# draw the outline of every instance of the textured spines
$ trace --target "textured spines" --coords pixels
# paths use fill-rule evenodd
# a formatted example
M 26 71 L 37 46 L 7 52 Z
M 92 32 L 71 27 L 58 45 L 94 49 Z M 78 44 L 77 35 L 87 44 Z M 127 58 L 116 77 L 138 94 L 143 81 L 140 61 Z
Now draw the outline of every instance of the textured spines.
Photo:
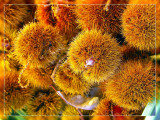
M 120 48 L 120 50 L 123 55 L 123 60 L 122 61 L 124 62 L 128 60 L 129 60 L 138 59 L 136 60 L 140 59 L 149 58 L 148 54 L 151 54 L 147 51 L 140 51 L 135 48 L 128 45 L 122 45 Z
M 33 0 L 28 1 L 26 0 L 1 0 L 0 10 L 0 14 L 1 20 L 2 18 L 5 22 L 5 26 L 9 26 L 13 28 L 17 28 L 18 29 L 28 22 L 33 20 L 34 13 L 32 12 L 36 9 L 33 9 L 34 7 L 30 5 L 26 5 L 32 2 L 33 4 Z M 4 4 L 4 8 L 3 6 Z
M 110 105 L 110 101 L 106 98 L 105 98 L 103 99 L 102 99 L 98 105 L 94 110 L 93 115 L 92 113 L 93 116 L 91 120 L 111 120 L 111 117 L 109 116 L 111 111 Z
M 64 34 L 66 39 L 67 39 L 68 42 L 72 41 L 72 38 L 76 36 L 79 31 L 80 31 L 77 26 L 79 25 L 76 23 L 77 17 L 76 19 L 75 8 L 77 6 L 71 5 L 70 6 L 64 5 L 56 5 L 58 6 L 53 6 L 52 9 L 54 13 L 54 15 L 57 21 L 56 24 L 56 28 L 60 30 L 61 34 Z
M 5 78 L 5 112 L 6 114 L 10 114 L 11 110 L 12 112 L 12 107 L 15 111 L 16 110 L 23 108 L 27 103 L 28 105 L 28 102 L 31 97 L 31 91 L 29 87 L 27 88 L 21 88 L 18 83 L 18 73 L 11 71 L 13 72 L 10 72 L 6 73 Z
M 47 26 L 40 23 L 29 23 L 31 24 L 27 24 L 19 33 L 17 37 L 14 45 L 15 49 L 14 53 L 15 53 L 21 64 L 26 65 L 29 61 L 30 67 L 40 67 L 44 66 L 50 62 L 56 60 L 58 52 L 62 50 L 64 50 L 66 43 L 62 36 L 59 33 L 56 28 L 54 28 L 51 26 Z
M 120 22 L 121 14 L 122 14 L 125 7 L 124 5 L 109 5 L 108 7 L 108 11 L 105 7 L 107 6 L 103 5 L 77 5 L 76 12 L 78 19 L 79 27 L 83 29 L 84 30 L 89 29 L 98 29 L 104 32 L 106 32 L 110 34 L 116 34 L 120 33 L 120 29 L 121 21 Z M 112 4 L 114 4 L 113 2 Z
M 13 71 L 20 71 L 21 70 L 23 66 L 20 64 L 16 58 L 16 56 L 11 52 L 5 55 L 5 67 L 7 64 L 8 70 Z
M 5 18 L 4 19 L 6 23 L 4 24 L 9 25 L 11 25 L 13 27 L 18 28 L 18 27 L 22 25 L 20 24 L 24 22 L 24 20 L 28 14 L 27 9 L 28 11 L 28 6 L 20 5 L 5 5 L 5 12 L 4 10 L 5 14 Z
M 61 65 L 63 66 L 60 66 L 55 75 L 55 84 L 62 90 L 66 93 L 69 93 L 74 95 L 75 94 L 83 94 L 89 91 L 89 90 L 91 86 L 90 84 L 85 81 L 84 80 L 81 74 L 75 74 L 67 62 L 66 62 Z
M 49 74 L 47 69 L 43 68 L 27 68 L 22 75 L 22 81 L 25 80 L 23 81 L 27 81 L 29 82 L 31 86 L 36 87 L 48 88 L 53 82 L 51 78 L 51 75 Z
M 119 47 L 118 44 L 115 39 L 111 38 L 111 36 L 107 34 L 102 35 L 101 31 L 93 30 L 89 31 L 81 32 L 75 39 L 71 44 L 69 49 L 68 56 L 68 61 L 72 70 L 77 73 L 82 73 L 84 77 L 87 81 L 92 83 L 96 82 L 100 82 L 106 79 L 110 76 L 119 65 L 120 63 L 120 59 L 121 55 L 119 51 Z
M 62 102 L 60 97 L 53 91 L 49 89 L 39 89 L 35 90 L 35 91 L 32 98 L 29 103 L 27 107 L 27 113 L 30 115 L 58 115 L 60 111 L 62 106 Z
M 149 102 L 151 102 L 152 98 L 154 95 L 154 81 L 155 77 L 154 76 L 154 72 L 153 67 L 151 62 L 147 63 L 143 63 L 140 61 L 134 61 L 132 60 L 127 62 L 122 65 L 119 72 L 112 77 L 111 77 L 109 82 L 107 83 L 106 84 L 106 90 L 105 95 L 106 93 L 107 98 L 111 99 L 114 103 L 129 110 L 138 110 L 142 108 Z
M 160 36 L 158 32 L 160 28 L 159 21 L 160 21 L 158 16 L 157 21 L 155 20 L 156 16 L 157 16 L 155 11 L 157 11 L 157 15 L 158 13 L 159 15 L 160 9 L 158 10 L 159 6 L 156 10 L 155 7 L 155 5 L 152 5 L 156 3 L 157 2 L 146 1 L 144 0 L 140 1 L 138 0 L 137 2 L 135 1 L 131 1 L 130 4 L 142 4 L 140 5 L 128 5 L 122 16 L 122 24 L 123 30 L 122 32 L 124 35 L 128 44 L 129 45 L 139 50 L 144 50 L 149 51 L 153 49 L 155 49 L 155 47 L 159 47 L 160 42 L 159 37 Z M 155 42 L 156 40 L 157 44 L 155 46 Z M 157 27 L 156 26 L 157 23 Z M 157 30 L 155 29 L 157 28 Z M 157 40 L 156 39 L 157 36 Z M 146 5 L 147 4 L 149 5 Z M 157 32 L 157 35 L 156 34 Z
M 51 12 L 52 10 L 51 9 L 51 5 L 50 5 L 44 4 L 46 5 L 38 5 L 37 8 L 37 15 L 36 13 L 37 18 L 40 22 L 44 22 L 45 24 L 49 25 L 49 24 L 54 26 L 56 21 L 56 18 L 55 20 L 53 12 Z
M 46 5 L 39 5 L 37 9 L 37 17 L 39 21 L 40 22 L 44 22 L 45 24 L 49 24 L 54 26 L 59 30 L 62 35 L 64 35 L 67 41 L 68 42 L 72 41 L 72 38 L 76 36 L 76 35 L 80 30 L 77 28 L 78 24 L 77 25 L 76 20 L 75 7 L 74 5 L 70 5 L 70 6 L 63 4 L 65 3 L 62 3 L 66 1 L 61 1 L 60 5 L 56 4 L 58 5 L 51 5 L 53 6 L 49 5 L 45 4 Z
M 99 115 L 105 116 L 103 115 L 109 115 L 110 113 L 110 102 L 107 98 L 103 98 L 105 99 L 102 99 L 98 105 L 94 110 L 94 111 L 92 115 L 96 115 L 94 116 Z
M 14 39 L 16 37 L 17 29 L 13 28 L 9 25 L 8 26 L 4 20 L 0 18 L 0 27 L 1 25 L 2 29 L 0 29 L 0 50 L 4 51 L 8 51 L 12 48 Z M 5 45 L 5 49 L 4 47 Z

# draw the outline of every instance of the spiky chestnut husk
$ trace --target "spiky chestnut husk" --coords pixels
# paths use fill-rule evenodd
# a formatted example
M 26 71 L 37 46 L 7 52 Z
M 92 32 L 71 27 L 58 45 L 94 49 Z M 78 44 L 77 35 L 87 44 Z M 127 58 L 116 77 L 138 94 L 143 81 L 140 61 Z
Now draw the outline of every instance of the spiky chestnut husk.
M 7 54 L 5 54 L 5 65 L 7 62 L 8 70 L 12 71 L 16 71 L 19 72 L 22 68 L 23 67 L 18 61 L 16 57 L 12 52 L 12 51 Z
M 121 114 L 122 115 L 128 116 L 129 115 L 141 115 L 143 111 L 143 109 L 139 110 L 128 110 L 123 108 Z
M 72 41 L 72 38 L 76 36 L 80 30 L 79 30 L 77 26 L 79 25 L 76 23 L 77 19 L 75 12 L 75 10 L 76 6 L 70 5 L 71 6 L 63 5 L 56 5 L 58 6 L 53 6 L 52 11 L 53 9 L 54 15 L 57 21 L 56 24 L 56 28 L 60 30 L 61 34 L 64 34 L 66 39 L 68 42 Z
M 103 4 L 104 5 L 77 5 L 76 10 L 76 14 L 78 18 L 77 22 L 79 23 L 79 27 L 83 29 L 84 30 L 89 29 L 98 29 L 104 32 L 106 32 L 113 35 L 120 33 L 120 27 L 121 23 L 120 19 L 123 12 L 125 8 L 125 5 L 109 5 L 108 8 L 104 8 L 107 7 Z M 110 2 L 112 3 L 110 4 L 116 4 L 114 3 Z M 83 3 L 84 2 L 80 3 L 83 4 Z M 109 10 L 106 10 L 107 9 Z
M 103 115 L 101 116 L 108 115 L 110 114 L 110 100 L 106 99 L 108 98 L 103 98 L 105 99 L 102 99 L 98 105 L 94 110 L 93 114 L 92 115 L 96 116 Z
M 119 72 L 118 72 L 107 81 L 109 81 L 106 85 L 106 91 L 105 93 L 107 97 L 108 98 L 121 107 L 122 107 L 129 110 L 138 110 L 144 107 L 147 103 L 151 101 L 153 96 L 154 96 L 154 80 L 155 78 L 153 74 L 154 74 L 154 69 L 152 63 L 153 62 L 146 63 L 141 61 L 137 61 L 131 60 L 122 65 L 120 68 Z
M 41 22 L 43 22 L 48 25 L 49 24 L 55 26 L 60 32 L 60 33 L 64 35 L 68 43 L 69 42 L 73 39 L 72 38 L 76 36 L 79 31 L 78 27 L 77 29 L 78 24 L 76 22 L 76 18 L 77 20 L 75 13 L 75 6 L 71 5 L 72 6 L 62 5 L 63 3 L 62 1 L 61 5 L 46 5 L 48 4 L 44 5 L 39 5 L 37 9 L 37 19 Z
M 55 84 L 62 90 L 67 94 L 82 94 L 82 95 L 87 92 L 88 92 L 91 86 L 90 84 L 85 81 L 84 80 L 81 74 L 75 74 L 71 68 L 70 67 L 67 61 L 66 62 L 62 64 L 63 65 L 59 67 L 55 75 Z
M 5 61 L 4 56 L 4 54 L 2 52 L 0 55 L 0 74 L 1 72 L 0 76 L 1 78 L 1 76 L 4 77 L 4 72 L 9 70 L 9 63 Z
M 109 81 L 107 80 L 102 81 L 104 82 L 100 82 L 98 88 L 99 86 L 100 90 L 103 94 L 104 97 L 104 93 L 106 90 L 106 85 L 105 84 Z
M 30 3 L 26 0 L 2 0 L 2 4 L 0 6 L 0 14 L 1 20 L 2 18 L 4 22 L 5 20 L 5 26 L 11 26 L 13 28 L 17 28 L 21 27 L 28 22 L 33 20 L 34 15 L 35 7 L 34 7 L 30 5 L 16 5 L 19 4 L 23 4 Z M 7 5 L 4 5 L 4 9 L 2 5 L 5 4 Z M 30 0 L 31 3 L 32 0 Z
M 27 113 L 30 115 L 58 115 L 60 111 L 62 106 L 62 102 L 60 97 L 53 91 L 49 89 L 35 89 L 34 93 L 32 97 L 32 98 L 27 106 Z
M 22 5 L 13 5 L 15 4 L 11 5 L 12 4 L 8 5 L 5 5 L 5 9 L 4 14 L 5 12 L 5 19 L 3 14 L 0 14 L 0 18 L 1 17 L 5 20 L 5 24 L 8 25 L 12 26 L 10 27 L 19 28 L 17 27 L 21 26 L 21 22 L 22 24 L 27 17 L 25 17 L 29 15 L 30 14 L 26 11 L 28 10 L 28 6 L 24 5 L 26 6 Z
M 27 81 L 29 82 L 31 86 L 36 87 L 48 88 L 53 82 L 51 78 L 51 76 L 48 72 L 48 69 L 44 68 L 29 68 L 29 67 L 23 72 L 22 76 L 22 80 Z
M 29 23 L 31 24 L 27 24 L 19 33 L 15 41 L 14 48 L 15 46 L 15 48 L 14 52 L 17 57 L 22 65 L 26 65 L 29 61 L 29 66 L 32 67 L 42 67 L 51 62 L 55 60 L 59 51 L 64 49 L 66 43 L 62 36 L 59 33 L 56 28 L 52 28 L 54 27 L 48 25 L 47 27 L 46 25 L 39 23 Z
M 25 4 L 25 1 L 23 0 L 13 0 L 15 1 L 11 0 L 1 0 L 0 9 L 0 15 L 5 14 L 3 13 L 4 11 L 4 6 L 3 8 L 4 4 Z
M 101 31 L 93 30 L 87 31 L 89 30 L 82 32 L 81 32 L 70 45 L 70 47 L 68 53 L 68 63 L 69 63 L 72 70 L 76 73 L 81 73 L 82 71 L 83 76 L 87 81 L 88 82 L 92 83 L 97 82 L 101 82 L 106 79 L 114 73 L 115 69 L 119 66 L 120 62 L 121 55 L 119 51 L 119 47 L 118 44 L 114 38 L 110 38 L 112 37 L 108 34 L 102 34 Z
M 13 28 L 6 24 L 4 20 L 0 18 L 0 26 L 4 27 L 1 29 L 0 30 L 0 50 L 4 51 L 8 51 L 12 48 L 14 39 L 16 37 L 17 29 Z M 5 43 L 4 41 L 5 39 Z M 4 47 L 5 45 L 5 49 Z
M 11 50 L 13 44 L 12 43 L 14 39 L 11 38 L 14 36 L 9 36 L 13 34 L 8 35 L 6 34 L 5 34 L 1 35 L 3 34 L 0 34 L 0 50 L 2 51 L 6 51 L 7 52 Z M 3 36 L 5 35 L 5 37 Z M 4 40 L 5 39 L 5 42 Z
M 144 50 L 149 51 L 156 48 L 154 47 L 159 47 L 160 47 L 160 8 L 159 6 L 160 2 L 157 1 L 159 0 L 148 0 L 150 1 L 145 0 L 139 1 L 141 0 L 133 1 L 131 0 L 129 4 L 143 4 L 141 5 L 128 5 L 122 16 L 122 24 L 123 30 L 122 32 L 124 35 L 128 44 L 129 45 L 136 48 L 140 50 Z M 158 7 L 155 9 L 155 6 L 156 5 L 146 5 L 147 4 L 157 4 Z M 158 11 L 155 14 L 155 10 Z M 155 39 L 156 41 L 156 46 L 155 45 Z M 143 5 L 144 3 L 145 5 Z M 156 17 L 156 21 L 155 19 Z M 156 37 L 155 35 L 156 33 Z
M 37 14 L 36 12 L 37 20 L 38 18 L 39 22 L 42 22 L 48 25 L 53 25 L 53 27 L 56 23 L 56 19 L 54 18 L 54 14 L 52 12 L 51 5 L 44 4 L 46 5 L 38 5 L 37 8 L 37 12 L 36 10 Z
M 13 72 L 13 71 L 11 72 L 7 72 L 5 76 L 5 112 L 6 114 L 10 114 L 11 110 L 12 112 L 12 107 L 15 111 L 16 110 L 23 108 L 26 105 L 31 97 L 31 91 L 29 87 L 27 88 L 21 88 L 18 83 L 18 76 L 19 76 L 17 72 Z
M 122 61 L 124 62 L 128 60 L 139 59 L 149 58 L 149 56 L 151 53 L 147 51 L 140 51 L 135 48 L 128 45 L 122 45 L 120 48 L 121 54 L 122 52 L 123 57 Z

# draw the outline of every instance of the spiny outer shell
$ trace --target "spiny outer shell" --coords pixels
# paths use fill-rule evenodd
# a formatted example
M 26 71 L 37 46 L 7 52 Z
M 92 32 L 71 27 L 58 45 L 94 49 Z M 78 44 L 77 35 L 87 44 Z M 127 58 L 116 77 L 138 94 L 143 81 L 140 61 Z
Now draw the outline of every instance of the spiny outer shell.
M 12 54 L 12 52 L 7 53 L 9 54 L 5 54 L 5 67 L 7 62 L 8 68 L 8 70 L 13 71 L 18 71 L 16 72 L 20 71 L 23 66 L 19 63 L 14 54 Z
M 130 46 L 132 46 L 140 50 L 145 50 L 149 51 L 156 48 L 154 47 L 159 47 L 160 47 L 160 8 L 159 6 L 160 2 L 157 1 L 159 0 L 153 0 L 145 1 L 147 0 L 144 0 L 140 1 L 130 1 L 130 4 L 146 4 L 144 5 L 128 5 L 122 16 L 122 21 L 123 33 L 126 38 L 126 40 Z M 154 4 L 156 4 L 156 2 L 158 7 L 155 9 L 155 5 L 153 5 Z M 152 4 L 152 5 L 145 5 L 147 4 Z M 155 39 L 156 41 L 156 46 L 155 45 Z M 154 11 L 156 10 L 156 12 Z M 156 21 L 155 19 L 156 17 Z M 156 33 L 156 37 L 155 35 Z
M 102 32 L 106 32 L 110 34 L 116 34 L 120 33 L 120 27 L 121 23 L 120 19 L 123 12 L 125 8 L 125 5 L 110 5 L 108 8 L 108 10 L 105 10 L 105 5 L 77 5 L 76 12 L 78 18 L 77 22 L 79 23 L 79 27 L 83 29 L 84 30 L 89 29 L 98 29 L 102 31 Z
M 94 110 L 93 116 L 94 115 L 100 115 L 104 116 L 105 115 L 109 115 L 110 113 L 110 102 L 107 98 L 103 98 L 105 99 L 102 99 L 98 105 Z
M 51 76 L 48 72 L 47 69 L 43 68 L 27 68 L 22 75 L 22 80 L 27 81 L 29 82 L 31 86 L 36 87 L 48 88 L 53 82 L 51 78 Z
M 4 4 L 25 4 L 25 1 L 23 0 L 1 0 L 0 3 L 1 1 L 0 8 L 0 14 L 3 14 L 4 8 L 3 9 Z
M 51 25 L 55 25 L 55 21 L 52 15 L 51 9 L 51 5 L 44 4 L 46 5 L 38 5 L 37 8 L 37 12 L 36 10 L 37 14 L 36 15 L 38 20 L 41 22 L 43 22 L 48 25 L 50 24 Z
M 87 92 L 88 92 L 91 86 L 90 84 L 85 81 L 83 80 L 85 79 L 83 79 L 81 74 L 75 74 L 70 67 L 67 61 L 61 66 L 60 66 L 55 75 L 55 84 L 62 90 L 66 93 L 69 93 L 74 95 L 75 94 L 82 94 L 82 95 Z
M 18 83 L 18 76 L 19 76 L 17 72 L 15 72 L 11 71 L 11 72 L 6 73 L 5 78 L 5 112 L 6 114 L 10 114 L 11 110 L 12 112 L 12 107 L 15 111 L 16 110 L 23 108 L 26 105 L 31 97 L 31 91 L 29 87 L 27 88 L 21 88 Z
M 96 82 L 100 82 L 109 77 L 119 65 L 120 61 L 121 55 L 119 51 L 119 47 L 118 44 L 115 39 L 111 38 L 111 36 L 107 34 L 102 35 L 101 31 L 94 30 L 88 31 L 82 32 L 80 33 L 71 44 L 69 49 L 68 56 L 68 61 L 73 71 L 77 73 L 82 72 L 84 77 L 88 82 L 92 83 Z M 86 61 L 91 58 L 96 62 L 92 65 L 94 66 L 88 66 L 90 67 L 86 68 L 85 69 Z
M 9 26 L 13 28 L 17 28 L 18 30 L 18 28 L 24 26 L 22 25 L 28 23 L 28 22 L 33 20 L 34 13 L 33 12 L 35 11 L 34 6 L 28 5 L 26 4 L 31 4 L 31 1 L 33 4 L 33 0 L 28 0 L 30 1 L 24 0 L 1 0 L 0 11 L 0 15 L 1 19 L 5 20 L 5 26 Z M 3 8 L 3 3 L 4 4 L 7 4 L 5 5 L 4 6 Z M 16 5 L 18 4 L 24 4 L 22 5 Z
M 55 5 L 51 6 L 51 5 L 49 6 L 39 5 L 37 9 L 37 19 L 41 22 L 43 22 L 48 25 L 49 24 L 56 27 L 56 29 L 58 29 L 62 35 L 64 35 L 67 41 L 68 42 L 72 41 L 72 38 L 75 37 L 80 30 L 77 28 L 78 24 L 76 22 L 76 18 L 77 20 L 75 13 L 75 6 L 59 5 Z
M 7 25 L 11 25 L 13 27 L 17 28 L 19 27 L 21 23 L 23 23 L 25 19 L 27 19 L 26 15 L 27 16 L 29 17 L 29 14 L 27 10 L 29 9 L 27 5 L 23 6 L 25 5 L 5 5 L 5 19 L 2 14 L 1 18 L 2 17 L 5 21 L 6 26 Z
M 144 107 L 147 103 L 151 101 L 153 96 L 154 96 L 154 83 L 153 81 L 155 77 L 153 76 L 154 72 L 153 67 L 151 62 L 147 63 L 143 63 L 140 61 L 132 61 L 132 60 L 123 64 L 120 69 L 119 72 L 112 77 L 107 81 L 109 81 L 106 85 L 106 91 L 105 93 L 107 97 L 108 98 L 118 105 L 129 110 L 138 110 Z
M 142 59 L 146 57 L 150 57 L 148 56 L 148 52 L 146 51 L 140 51 L 135 48 L 130 46 L 131 45 L 122 45 L 120 48 L 120 50 L 123 55 L 123 60 L 122 61 L 124 62 L 128 60 L 138 59 Z
M 8 62 L 4 60 L 4 54 L 1 54 L 0 55 L 0 74 L 1 72 L 0 77 L 4 77 L 4 73 L 10 70 L 9 63 Z M 7 53 L 5 54 L 6 55 L 7 55 Z
M 75 12 L 76 6 L 69 5 L 71 6 L 63 5 L 57 5 L 59 6 L 54 6 L 52 9 L 54 13 L 54 17 L 55 17 L 57 21 L 56 24 L 56 28 L 60 30 L 61 34 L 65 35 L 65 37 L 68 42 L 72 41 L 72 38 L 76 36 L 79 31 L 80 31 L 77 26 L 79 25 L 76 22 L 77 18 Z
M 2 19 L 1 18 L 0 16 L 0 26 L 4 27 L 2 28 L 4 29 L 0 29 L 0 43 L 1 41 L 0 46 L 0 50 L 4 51 L 8 51 L 12 48 L 14 39 L 16 37 L 17 29 L 16 29 L 5 23 L 6 22 Z M 5 41 L 6 45 L 5 43 L 5 49 L 4 46 L 4 39 L 5 37 Z
M 51 62 L 55 60 L 59 51 L 64 49 L 66 44 L 66 43 L 63 38 L 59 33 L 56 28 L 52 28 L 54 27 L 48 25 L 48 26 L 38 23 L 29 23 L 31 24 L 27 24 L 20 32 L 15 42 L 15 50 L 14 52 L 21 64 L 25 65 L 29 62 L 30 67 L 42 67 Z
M 126 115 L 124 116 L 133 115 L 141 115 L 143 111 L 143 109 L 137 110 L 132 110 L 124 109 L 123 107 L 121 115 Z
M 60 110 L 62 106 L 62 102 L 60 97 L 53 91 L 49 89 L 36 89 L 34 92 L 32 99 L 31 98 L 30 102 L 27 107 L 27 113 L 30 115 L 58 115 Z

